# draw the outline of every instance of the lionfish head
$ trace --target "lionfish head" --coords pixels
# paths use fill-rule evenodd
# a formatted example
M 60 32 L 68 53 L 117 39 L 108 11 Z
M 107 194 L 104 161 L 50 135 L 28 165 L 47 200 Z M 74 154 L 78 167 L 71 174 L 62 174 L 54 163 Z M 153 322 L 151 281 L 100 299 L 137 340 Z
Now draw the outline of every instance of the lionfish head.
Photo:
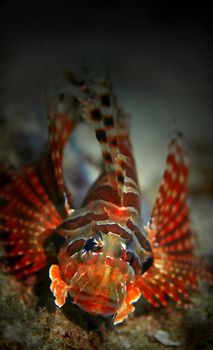
M 73 300 L 73 302 L 89 313 L 105 315 L 114 315 L 122 306 L 134 279 L 136 269 L 138 268 L 137 264 L 137 260 L 131 248 L 131 243 L 116 234 L 110 232 L 106 233 L 98 232 L 86 240 L 80 239 L 73 241 L 60 251 L 59 258 L 60 267 L 62 276 L 69 288 L 69 293 Z

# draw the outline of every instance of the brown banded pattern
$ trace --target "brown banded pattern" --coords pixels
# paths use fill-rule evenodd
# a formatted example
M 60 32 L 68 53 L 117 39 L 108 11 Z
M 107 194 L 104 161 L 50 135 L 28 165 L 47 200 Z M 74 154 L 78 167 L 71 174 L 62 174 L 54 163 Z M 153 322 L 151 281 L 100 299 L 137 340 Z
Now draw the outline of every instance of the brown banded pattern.
M 127 207 L 133 207 L 140 212 L 140 193 L 137 178 L 135 164 L 130 143 L 128 126 L 129 120 L 128 115 L 123 113 L 116 103 L 116 100 L 109 85 L 100 83 L 94 86 L 96 99 L 82 100 L 82 108 L 83 114 L 86 120 L 91 123 L 95 131 L 97 139 L 101 147 L 102 155 L 105 166 L 106 175 L 104 174 L 98 179 L 96 184 L 92 187 L 91 195 L 87 198 L 86 202 L 99 198 L 100 199 Z

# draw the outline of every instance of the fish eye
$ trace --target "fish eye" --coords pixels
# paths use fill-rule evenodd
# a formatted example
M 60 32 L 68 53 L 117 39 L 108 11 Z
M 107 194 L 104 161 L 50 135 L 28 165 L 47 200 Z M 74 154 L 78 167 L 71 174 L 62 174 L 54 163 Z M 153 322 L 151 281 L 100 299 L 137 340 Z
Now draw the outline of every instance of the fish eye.
M 87 240 L 85 245 L 84 248 L 86 252 L 87 250 L 87 252 L 91 250 L 92 250 L 95 245 L 95 243 L 94 238 L 91 238 Z
M 97 232 L 94 237 L 88 239 L 86 242 L 84 246 L 84 251 L 87 252 L 91 251 L 96 252 L 98 252 L 102 250 L 103 246 L 103 240 L 101 232 Z

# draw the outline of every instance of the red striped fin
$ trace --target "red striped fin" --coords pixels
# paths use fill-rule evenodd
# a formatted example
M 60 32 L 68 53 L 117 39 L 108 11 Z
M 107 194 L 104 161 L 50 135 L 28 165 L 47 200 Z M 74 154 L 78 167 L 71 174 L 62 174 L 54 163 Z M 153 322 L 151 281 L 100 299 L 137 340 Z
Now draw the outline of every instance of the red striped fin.
M 73 125 L 71 121 L 63 114 L 51 115 L 50 120 L 49 136 L 50 136 L 49 150 L 36 164 L 24 167 L 20 173 L 14 171 L 10 169 L 6 170 L 2 176 L 6 181 L 1 181 L 0 188 L 0 227 L 3 237 L 2 241 L 5 248 L 5 255 L 3 259 L 6 262 L 7 268 L 10 272 L 15 274 L 17 278 L 21 278 L 38 270 L 45 266 L 46 262 L 46 257 L 44 249 L 44 241 L 63 220 L 67 217 L 71 207 L 70 196 L 65 187 L 62 172 L 62 157 L 63 149 Z
M 137 285 L 140 289 L 141 293 L 147 301 L 155 307 L 164 306 L 166 307 L 168 304 L 168 298 L 180 305 L 184 305 L 188 302 L 189 296 L 188 292 L 189 284 L 188 285 L 184 282 L 183 277 L 179 272 L 179 268 L 177 274 L 173 271 L 161 269 L 154 263 L 150 269 L 143 275 L 139 278 Z M 184 276 L 189 278 L 189 275 Z
M 155 204 L 152 213 L 149 228 L 148 226 L 150 238 L 155 248 L 159 246 L 163 248 L 165 252 L 169 253 L 174 250 L 177 255 L 177 251 L 187 251 L 189 255 L 194 256 L 194 250 L 193 237 L 190 228 L 189 215 L 189 211 L 187 203 L 188 189 L 188 160 L 184 149 L 181 143 L 181 136 L 178 135 L 177 138 L 173 139 L 169 147 L 169 153 L 167 159 L 167 165 Z
M 45 191 L 39 179 L 36 176 L 36 188 L 31 187 L 31 182 L 27 174 L 29 170 L 31 179 L 35 170 L 31 165 L 30 169 L 26 167 L 21 174 L 14 174 L 11 178 L 10 183 L 5 187 L 1 188 L 0 201 L 3 203 L 0 208 L 0 228 L 3 235 L 3 245 L 5 249 L 5 255 L 3 261 L 6 263 L 8 271 L 16 275 L 17 278 L 21 278 L 36 271 L 45 266 L 46 262 L 46 258 L 43 246 L 45 238 L 50 235 L 53 229 L 60 223 L 62 219 L 58 212 L 45 192 L 44 196 L 38 193 Z
M 172 141 L 169 147 L 169 151 L 166 168 L 155 204 L 152 213 L 150 222 L 147 226 L 148 235 L 152 246 L 154 259 L 153 265 L 138 281 L 141 292 L 148 301 L 155 306 L 160 305 L 166 305 L 168 297 L 179 304 L 182 304 L 188 300 L 188 288 L 197 288 L 199 278 L 213 283 L 213 277 L 205 265 L 200 258 L 196 257 L 194 249 L 194 240 L 190 225 L 189 214 L 189 209 L 187 204 L 188 186 L 188 160 L 182 144 L 182 137 L 179 133 Z

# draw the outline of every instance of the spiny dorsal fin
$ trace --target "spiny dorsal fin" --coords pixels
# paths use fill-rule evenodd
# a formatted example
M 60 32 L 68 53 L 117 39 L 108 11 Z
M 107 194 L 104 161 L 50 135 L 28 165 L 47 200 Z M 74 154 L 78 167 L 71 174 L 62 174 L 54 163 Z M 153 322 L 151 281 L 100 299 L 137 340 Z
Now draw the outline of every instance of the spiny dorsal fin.
M 115 168 L 112 156 L 110 150 L 107 137 L 106 131 L 103 122 L 103 116 L 99 107 L 98 102 L 93 99 L 88 99 L 86 100 L 81 100 L 81 106 L 83 114 L 84 119 L 90 124 L 91 124 L 95 131 L 97 140 L 99 142 L 105 167 L 106 172 L 109 176 L 109 179 L 112 179 L 111 173 L 115 173 Z M 114 185 L 113 182 L 112 185 Z
M 122 207 L 123 205 L 123 198 L 125 182 L 126 166 L 126 157 L 120 153 L 116 155 L 115 159 L 116 177 L 117 182 L 118 186 L 118 191 L 120 199 L 120 203 Z
M 103 116 L 97 101 L 90 99 L 81 101 L 83 115 L 86 121 L 92 125 L 95 131 L 97 140 L 100 145 L 106 172 L 108 176 L 109 180 L 111 186 L 116 188 L 120 199 L 121 204 L 123 201 L 123 190 L 125 171 L 124 172 L 125 157 L 121 154 L 115 152 L 118 151 L 117 144 L 117 136 L 115 132 L 112 138 L 109 142 L 109 138 L 107 128 L 114 126 L 114 121 L 113 116 L 109 117 Z
M 103 121 L 105 129 L 107 135 L 108 143 L 113 159 L 115 159 L 116 155 L 120 153 L 123 154 L 123 150 L 122 145 L 126 144 L 125 145 L 127 149 L 131 149 L 131 145 L 129 137 L 129 131 L 130 129 L 129 124 L 130 118 L 130 114 L 124 112 L 122 108 L 119 105 L 117 101 L 116 95 L 114 94 L 112 85 L 110 81 L 105 82 L 100 82 L 94 85 L 93 89 L 98 99 L 101 112 L 103 116 Z

